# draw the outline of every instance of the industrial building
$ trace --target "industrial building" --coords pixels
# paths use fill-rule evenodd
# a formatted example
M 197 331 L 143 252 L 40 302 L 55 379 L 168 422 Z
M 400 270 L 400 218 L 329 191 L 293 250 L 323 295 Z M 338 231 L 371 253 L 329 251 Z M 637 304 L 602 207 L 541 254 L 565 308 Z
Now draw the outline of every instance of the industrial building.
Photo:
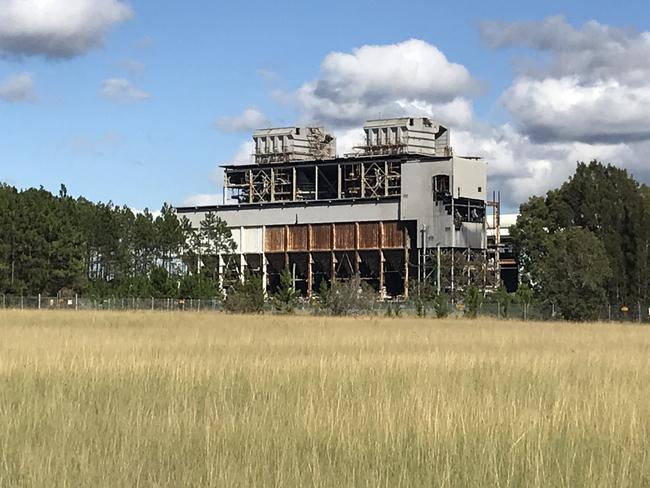
M 450 287 L 454 286 L 454 255 L 465 255 L 468 263 L 477 255 L 498 272 L 498 250 L 490 255 L 488 248 L 486 208 L 497 203 L 486 199 L 487 167 L 479 157 L 454 156 L 450 142 L 450 130 L 431 119 L 406 117 L 368 121 L 364 126 L 365 138 L 351 154 L 336 155 L 336 138 L 320 127 L 291 127 L 256 130 L 253 135 L 255 150 L 253 163 L 224 166 L 224 196 L 222 205 L 177 208 L 177 212 L 198 227 L 208 212 L 214 213 L 228 224 L 237 245 L 237 255 L 220 256 L 220 274 L 236 273 L 242 276 L 247 270 L 260 273 L 267 291 L 271 292 L 278 286 L 280 274 L 286 267 L 293 273 L 296 286 L 306 297 L 318 291 L 322 283 L 357 275 L 385 297 L 408 296 L 409 281 L 431 279 L 440 285 L 440 257 L 442 253 L 452 253 Z M 471 269 L 455 270 L 469 275 Z

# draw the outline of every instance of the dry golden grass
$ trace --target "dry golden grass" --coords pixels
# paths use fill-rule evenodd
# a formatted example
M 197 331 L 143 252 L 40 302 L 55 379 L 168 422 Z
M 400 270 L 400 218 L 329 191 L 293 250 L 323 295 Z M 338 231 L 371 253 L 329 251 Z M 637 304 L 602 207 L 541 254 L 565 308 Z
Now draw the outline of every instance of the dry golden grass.
M 243 317 L 211 314 L 2 312 L 0 316 L 0 486 L 30 487 L 243 486 L 398 486 L 629 487 L 650 486 L 650 328 L 602 324 L 582 325 L 449 320 L 289 317 Z

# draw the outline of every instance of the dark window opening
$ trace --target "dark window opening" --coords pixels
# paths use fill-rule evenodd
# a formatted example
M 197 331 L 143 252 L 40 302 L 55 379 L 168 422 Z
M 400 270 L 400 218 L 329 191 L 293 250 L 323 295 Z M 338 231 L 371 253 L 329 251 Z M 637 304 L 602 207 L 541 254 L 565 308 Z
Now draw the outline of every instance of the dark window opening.
M 450 191 L 450 175 L 437 175 L 433 177 L 432 185 L 433 189 L 434 201 L 442 201 L 451 196 Z

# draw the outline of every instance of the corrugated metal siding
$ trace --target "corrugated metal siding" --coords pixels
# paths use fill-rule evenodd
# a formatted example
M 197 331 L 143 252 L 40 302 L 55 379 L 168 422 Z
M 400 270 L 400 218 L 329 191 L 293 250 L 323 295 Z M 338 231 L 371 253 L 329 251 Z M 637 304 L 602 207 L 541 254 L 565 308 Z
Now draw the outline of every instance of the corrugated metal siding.
M 309 246 L 309 230 L 307 225 L 294 225 L 288 227 L 288 251 L 307 251 Z
M 371 222 L 367 223 L 359 223 L 359 249 L 375 249 L 379 247 L 379 223 L 375 222 Z
M 331 230 L 332 226 L 329 224 L 316 224 L 312 226 L 312 244 L 311 246 L 313 250 L 331 250 Z
M 266 227 L 265 240 L 265 252 L 284 252 L 285 248 L 285 230 L 284 226 L 272 226 Z
M 383 243 L 383 248 L 400 248 L 404 247 L 404 238 L 403 231 L 400 227 L 397 222 L 384 222 Z
M 351 223 L 344 224 L 337 224 L 335 230 L 335 249 L 355 249 L 355 232 L 356 234 L 355 224 Z
M 381 223 L 377 222 L 363 222 L 358 224 L 352 223 L 344 223 L 334 224 L 334 232 L 335 236 L 334 249 L 341 250 L 353 250 L 357 248 L 356 235 L 358 225 L 358 249 L 398 249 L 404 247 L 404 239 L 403 230 L 398 222 L 383 222 L 383 236 L 382 238 Z M 332 250 L 331 241 L 332 224 L 315 224 L 311 226 L 311 244 L 309 240 L 309 225 L 287 225 L 288 239 L 285 240 L 285 226 L 266 226 L 265 243 L 265 252 L 290 252 L 327 251 Z M 254 252 L 254 243 L 258 242 L 254 233 L 255 229 L 245 229 L 244 238 L 244 252 Z M 238 232 L 232 231 L 239 237 Z

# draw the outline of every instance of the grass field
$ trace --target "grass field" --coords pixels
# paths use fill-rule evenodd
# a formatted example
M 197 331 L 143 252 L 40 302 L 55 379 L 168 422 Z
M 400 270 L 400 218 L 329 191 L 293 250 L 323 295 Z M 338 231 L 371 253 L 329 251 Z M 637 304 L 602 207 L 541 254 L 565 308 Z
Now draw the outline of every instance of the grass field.
M 449 320 L 244 317 L 211 314 L 0 312 L 0 487 L 286 486 L 383 486 L 650 487 L 650 327 L 597 324 L 581 325 Z

